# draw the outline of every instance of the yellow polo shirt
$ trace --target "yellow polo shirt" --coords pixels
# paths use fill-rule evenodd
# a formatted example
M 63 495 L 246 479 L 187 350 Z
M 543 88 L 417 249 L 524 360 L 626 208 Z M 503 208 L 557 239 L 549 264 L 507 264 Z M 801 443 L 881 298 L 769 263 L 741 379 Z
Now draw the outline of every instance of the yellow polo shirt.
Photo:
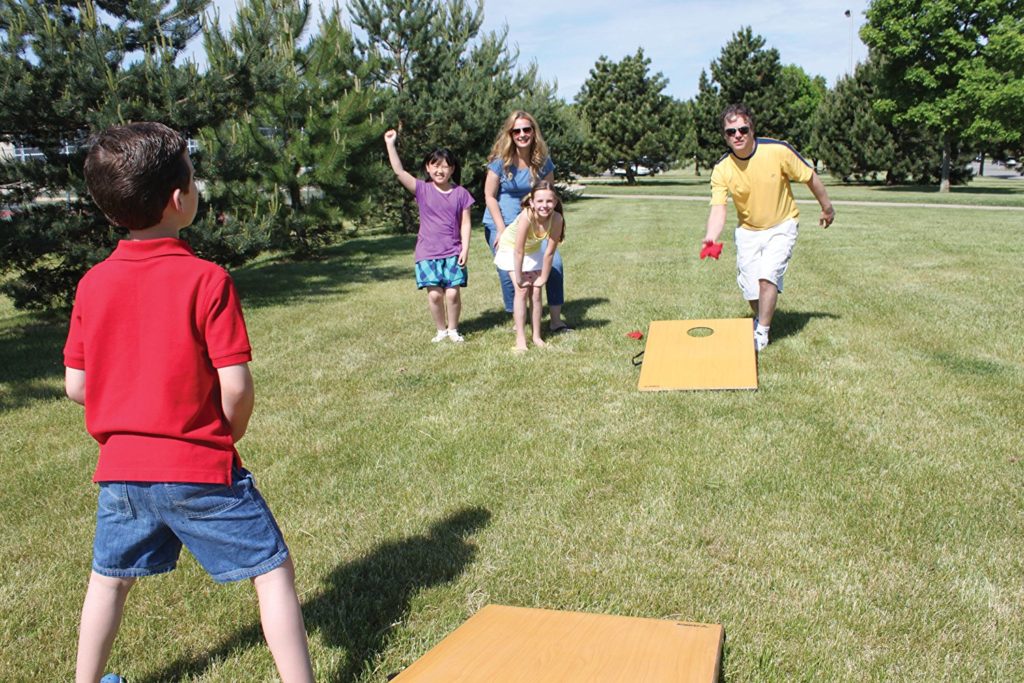
M 714 168 L 711 177 L 711 205 L 725 205 L 730 194 L 737 211 L 740 227 L 752 230 L 761 230 L 773 227 L 788 219 L 798 219 L 799 212 L 791 190 L 790 182 L 809 183 L 813 174 L 813 168 L 787 142 L 766 138 L 756 138 L 754 150 L 750 157 L 742 160 L 730 152 L 721 158 Z

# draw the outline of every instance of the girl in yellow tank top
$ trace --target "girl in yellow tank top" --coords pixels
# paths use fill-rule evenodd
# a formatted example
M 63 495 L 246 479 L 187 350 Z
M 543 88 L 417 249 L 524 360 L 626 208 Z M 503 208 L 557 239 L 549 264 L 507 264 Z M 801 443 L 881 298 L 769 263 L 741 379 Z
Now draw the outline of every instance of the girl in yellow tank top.
M 541 347 L 546 345 L 541 336 L 542 298 L 543 287 L 549 276 L 556 249 L 564 239 L 564 222 L 561 203 L 551 181 L 540 180 L 522 200 L 522 210 L 513 222 L 508 225 L 499 238 L 494 261 L 499 269 L 508 271 L 515 289 L 513 309 L 516 337 L 515 352 L 525 352 L 527 348 L 525 329 L 527 302 L 531 303 L 532 340 L 535 346 Z M 540 247 L 545 238 L 549 243 L 543 254 Z

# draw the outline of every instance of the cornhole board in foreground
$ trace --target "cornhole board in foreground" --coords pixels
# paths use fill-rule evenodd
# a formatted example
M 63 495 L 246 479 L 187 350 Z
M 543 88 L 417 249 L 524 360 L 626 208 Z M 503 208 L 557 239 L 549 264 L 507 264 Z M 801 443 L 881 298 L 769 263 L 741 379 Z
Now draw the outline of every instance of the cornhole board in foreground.
M 758 386 L 756 354 L 754 350 L 752 321 L 748 318 L 697 320 L 652 321 L 648 333 L 638 385 L 640 391 L 679 390 L 714 390 L 737 389 L 756 390 Z
M 394 683 L 583 683 L 625 682 L 636 683 L 715 683 L 718 679 L 724 631 L 720 625 L 491 605 L 487 605 L 394 679 Z

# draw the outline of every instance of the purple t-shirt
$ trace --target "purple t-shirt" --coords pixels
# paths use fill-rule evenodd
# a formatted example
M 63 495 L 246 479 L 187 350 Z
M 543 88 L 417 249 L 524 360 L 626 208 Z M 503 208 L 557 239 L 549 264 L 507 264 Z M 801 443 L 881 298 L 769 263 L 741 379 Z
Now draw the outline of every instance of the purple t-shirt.
M 434 184 L 417 179 L 415 196 L 420 215 L 419 231 L 413 259 L 417 261 L 444 258 L 458 255 L 462 247 L 461 236 L 461 219 L 463 211 L 475 203 L 472 196 L 463 186 L 455 186 L 447 193 L 440 191 Z

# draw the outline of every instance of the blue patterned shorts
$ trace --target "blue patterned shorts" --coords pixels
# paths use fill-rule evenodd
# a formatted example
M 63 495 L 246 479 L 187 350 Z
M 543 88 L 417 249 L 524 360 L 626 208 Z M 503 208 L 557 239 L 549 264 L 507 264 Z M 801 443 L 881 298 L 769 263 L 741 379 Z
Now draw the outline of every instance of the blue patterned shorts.
M 416 282 L 419 289 L 430 287 L 452 288 L 468 286 L 468 272 L 466 267 L 458 265 L 458 255 L 444 258 L 432 259 L 425 259 L 416 262 L 415 266 Z

